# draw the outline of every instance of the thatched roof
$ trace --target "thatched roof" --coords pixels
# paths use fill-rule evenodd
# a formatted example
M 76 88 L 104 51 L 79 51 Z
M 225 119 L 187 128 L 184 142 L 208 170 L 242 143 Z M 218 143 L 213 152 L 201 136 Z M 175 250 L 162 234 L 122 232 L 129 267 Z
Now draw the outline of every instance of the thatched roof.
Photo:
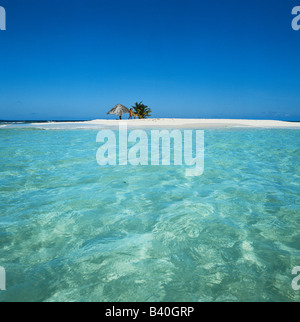
M 107 114 L 118 115 L 118 116 L 122 116 L 123 114 L 130 113 L 128 108 L 124 106 L 121 104 L 117 104 L 115 107 L 110 110 Z

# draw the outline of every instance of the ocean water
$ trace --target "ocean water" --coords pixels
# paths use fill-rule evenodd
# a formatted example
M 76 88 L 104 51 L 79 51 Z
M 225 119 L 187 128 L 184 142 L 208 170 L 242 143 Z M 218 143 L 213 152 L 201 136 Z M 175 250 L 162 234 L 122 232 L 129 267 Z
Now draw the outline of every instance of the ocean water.
M 184 168 L 175 166 L 101 167 L 96 163 L 96 153 L 100 143 L 96 143 L 97 130 L 59 129 L 46 131 L 39 128 L 2 126 L 0 133 L 0 265 L 6 269 L 6 291 L 0 291 L 0 301 L 209 301 L 300 301 L 300 292 L 292 289 L 292 269 L 300 264 L 300 130 L 252 129 L 205 129 L 205 172 L 200 177 L 186 177 Z

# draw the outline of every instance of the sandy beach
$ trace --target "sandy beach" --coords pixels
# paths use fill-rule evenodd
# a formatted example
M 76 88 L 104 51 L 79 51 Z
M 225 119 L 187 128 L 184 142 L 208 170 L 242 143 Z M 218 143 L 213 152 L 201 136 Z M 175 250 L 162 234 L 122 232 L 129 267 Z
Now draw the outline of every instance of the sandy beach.
M 152 119 L 141 119 L 127 120 L 125 119 L 121 121 L 119 120 L 107 120 L 101 119 L 85 122 L 85 124 L 90 124 L 108 126 L 118 126 L 120 122 L 127 123 L 128 127 L 150 127 L 183 128 L 227 128 L 238 127 L 261 128 L 300 128 L 300 122 L 289 122 L 270 120 L 256 120 L 234 119 L 186 119 L 164 118 L 154 118 Z

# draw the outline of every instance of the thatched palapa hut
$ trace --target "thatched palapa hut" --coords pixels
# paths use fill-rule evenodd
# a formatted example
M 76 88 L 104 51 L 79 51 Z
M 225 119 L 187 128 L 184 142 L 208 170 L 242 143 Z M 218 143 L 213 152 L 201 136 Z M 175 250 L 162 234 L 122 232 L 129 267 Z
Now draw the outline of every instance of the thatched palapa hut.
M 128 113 L 130 113 L 129 109 L 121 104 L 117 104 L 115 107 L 110 110 L 107 114 L 116 115 L 118 115 L 121 121 L 122 118 L 122 115 Z

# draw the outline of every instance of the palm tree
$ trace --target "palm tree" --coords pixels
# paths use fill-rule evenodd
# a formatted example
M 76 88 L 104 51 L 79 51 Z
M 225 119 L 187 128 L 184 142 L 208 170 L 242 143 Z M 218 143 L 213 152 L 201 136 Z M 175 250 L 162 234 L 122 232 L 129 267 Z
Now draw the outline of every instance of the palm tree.
M 144 119 L 151 116 L 151 109 L 147 106 L 142 103 L 142 100 L 141 102 L 137 102 L 131 107 L 134 109 L 135 113 L 138 117 L 140 119 Z

